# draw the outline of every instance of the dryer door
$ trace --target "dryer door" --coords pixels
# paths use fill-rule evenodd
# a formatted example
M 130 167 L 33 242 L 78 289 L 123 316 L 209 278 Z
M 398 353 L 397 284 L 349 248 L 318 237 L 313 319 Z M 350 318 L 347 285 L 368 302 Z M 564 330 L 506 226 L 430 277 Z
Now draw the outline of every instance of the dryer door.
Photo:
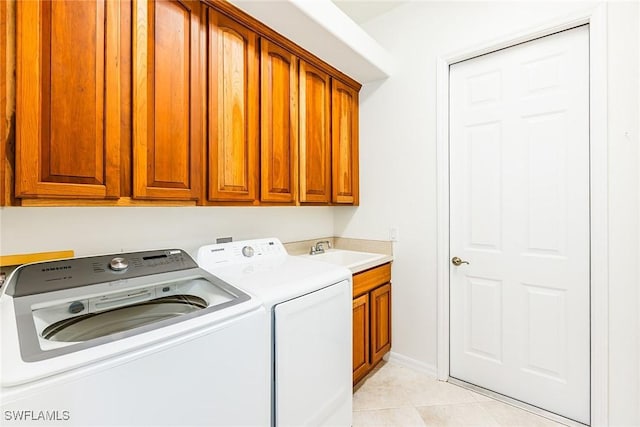
M 274 310 L 275 336 L 275 422 L 277 426 L 324 425 L 350 426 L 352 417 L 352 297 L 351 282 L 343 281 L 337 284 L 277 305 Z

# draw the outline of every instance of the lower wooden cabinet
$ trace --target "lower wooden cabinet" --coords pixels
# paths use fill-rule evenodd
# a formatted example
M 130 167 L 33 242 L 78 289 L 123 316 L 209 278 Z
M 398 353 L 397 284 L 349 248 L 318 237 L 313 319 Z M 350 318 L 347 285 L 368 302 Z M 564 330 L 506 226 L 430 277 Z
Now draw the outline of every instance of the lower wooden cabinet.
M 353 299 L 353 305 L 353 380 L 355 384 L 358 379 L 363 377 L 371 368 L 370 351 L 369 294 L 365 294 L 359 297 Z
M 377 364 L 390 349 L 391 345 L 391 285 L 388 283 L 371 291 L 370 296 L 370 314 L 371 330 L 370 335 L 371 361 L 372 365 Z
M 359 381 L 376 366 L 391 347 L 391 264 L 387 264 L 356 274 L 353 278 L 353 381 L 354 385 Z

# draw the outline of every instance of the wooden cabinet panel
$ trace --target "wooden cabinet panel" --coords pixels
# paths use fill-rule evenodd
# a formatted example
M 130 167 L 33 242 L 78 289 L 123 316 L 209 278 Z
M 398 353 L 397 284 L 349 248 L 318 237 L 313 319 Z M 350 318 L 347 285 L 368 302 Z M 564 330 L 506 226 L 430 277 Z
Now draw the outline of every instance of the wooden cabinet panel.
M 369 346 L 370 342 L 369 306 L 369 295 L 365 294 L 360 297 L 353 300 L 353 382 L 354 384 L 367 374 L 370 368 L 370 355 Z
M 279 203 L 296 204 L 358 203 L 357 139 L 357 90 L 359 84 L 225 2 L 203 2 L 196 0 L 46 0 L 14 2 L 17 9 L 16 54 L 12 53 L 8 39 L 0 63 L 3 69 L 16 58 L 17 89 L 0 85 L 0 97 L 16 96 L 15 164 L 13 158 L 13 134 L 4 127 L 0 132 L 11 137 L 3 145 L 7 159 L 0 169 L 0 203 L 64 205 L 83 204 L 133 204 L 202 203 L 239 204 Z M 21 201 L 14 201 L 12 191 L 5 191 L 7 183 Z
M 259 59 L 257 45 L 257 34 L 212 9 L 208 9 L 207 47 L 208 51 L 207 75 L 208 85 L 208 101 L 207 106 L 208 124 L 208 146 L 209 186 L 208 199 L 212 201 L 253 201 L 257 199 L 258 181 L 258 111 Z
M 297 59 L 293 54 L 264 39 L 261 42 L 261 182 L 261 201 L 270 202 L 292 202 L 296 201 L 297 185 L 298 114 L 298 66 Z
M 299 156 L 300 202 L 319 203 L 329 203 L 331 199 L 331 166 L 330 111 L 330 79 L 328 75 L 317 68 L 303 61 L 300 61 L 300 143 Z
M 371 330 L 371 363 L 375 365 L 390 349 L 391 345 L 391 288 L 390 284 L 386 284 L 373 290 L 370 294 Z
M 199 122 L 200 111 L 198 76 L 200 5 L 199 1 L 150 1 L 142 0 L 134 2 L 133 60 L 134 79 L 133 96 L 134 130 L 133 153 L 133 197 L 140 198 L 192 200 L 199 198 L 202 144 Z
M 120 90 L 119 59 L 120 39 L 120 2 L 116 0 L 79 2 L 71 0 L 51 1 L 17 1 L 17 64 L 16 197 L 63 197 L 106 198 L 119 196 Z
M 358 92 L 333 78 L 332 86 L 332 202 L 342 204 L 358 204 L 359 195 L 358 122 Z
M 358 296 L 366 292 L 369 292 L 380 285 L 391 281 L 391 264 L 388 263 L 362 272 L 361 272 L 353 276 L 353 293 L 354 297 Z
M 14 41 L 8 34 L 14 34 L 15 28 L 14 20 L 8 17 L 14 14 L 14 6 L 4 1 L 0 6 L 0 139 L 0 153 L 3 153 L 0 157 L 0 206 L 10 205 L 12 196 L 15 192 L 13 184 L 13 170 L 14 149 L 13 130 L 14 108 L 13 99 L 10 95 L 10 91 L 14 86 L 14 65 L 15 55 L 13 51 Z
M 354 385 L 374 368 L 391 348 L 391 263 L 385 264 L 357 274 L 353 276 L 353 377 Z M 366 319 L 361 318 L 366 315 Z

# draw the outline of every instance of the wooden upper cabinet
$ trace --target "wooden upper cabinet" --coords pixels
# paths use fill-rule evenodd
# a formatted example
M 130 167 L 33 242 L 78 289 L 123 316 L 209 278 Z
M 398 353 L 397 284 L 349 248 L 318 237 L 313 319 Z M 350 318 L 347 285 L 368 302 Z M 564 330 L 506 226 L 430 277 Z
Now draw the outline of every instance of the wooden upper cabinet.
M 73 0 L 54 1 L 17 1 L 17 41 L 16 67 L 17 73 L 16 104 L 16 197 L 117 198 L 120 191 L 119 173 L 120 111 L 119 43 L 120 39 L 120 1 L 116 0 L 78 2 Z
M 223 0 L 25 0 L 16 2 L 15 164 L 13 160 L 11 131 L 0 125 L 0 134 L 6 134 L 6 162 L 0 164 L 0 203 L 28 204 L 105 205 L 116 204 L 291 204 L 358 204 L 358 83 Z M 10 77 L 0 87 L 0 100 L 14 95 Z M 12 63 L 11 49 L 0 49 L 0 69 Z M 2 47 L 13 46 L 9 32 Z
M 199 68 L 200 2 L 184 0 L 178 1 L 156 1 L 138 0 L 133 3 L 133 192 L 134 198 L 187 200 L 194 200 L 200 196 L 202 143 L 200 123 L 200 103 Z
M 7 17 L 8 8 L 0 6 L 0 76 L 4 76 L 4 78 L 0 77 L 0 152 L 4 154 L 0 158 L 0 206 L 4 206 L 11 203 L 11 198 L 15 193 L 12 183 L 12 165 L 9 159 L 15 157 L 11 154 L 14 149 L 11 143 L 8 139 L 11 131 L 7 116 L 10 111 L 13 112 L 12 101 L 9 96 L 9 85 L 12 85 L 12 77 L 13 73 L 8 73 L 6 69 L 12 69 L 12 59 L 8 57 L 7 52 L 8 48 Z
M 359 204 L 359 170 L 358 137 L 358 92 L 337 80 L 333 79 L 332 84 L 332 202 L 339 204 Z
M 261 201 L 268 202 L 292 202 L 296 201 L 297 185 L 298 113 L 298 69 L 297 58 L 293 54 L 262 38 L 261 46 Z
M 207 11 L 207 55 L 206 78 L 208 82 L 208 92 L 206 113 L 208 118 L 207 138 L 208 142 L 208 168 L 209 172 L 208 197 L 209 201 L 229 201 L 252 202 L 257 200 L 258 196 L 259 159 L 258 155 L 259 73 L 259 64 L 258 39 L 256 33 L 210 8 Z
M 300 65 L 300 82 L 299 86 L 300 94 L 300 118 L 299 122 L 300 130 L 300 163 L 299 167 L 300 175 L 300 202 L 321 203 L 329 203 L 331 199 L 331 144 L 330 127 L 331 123 L 330 108 L 331 96 L 329 75 L 317 68 L 301 60 Z

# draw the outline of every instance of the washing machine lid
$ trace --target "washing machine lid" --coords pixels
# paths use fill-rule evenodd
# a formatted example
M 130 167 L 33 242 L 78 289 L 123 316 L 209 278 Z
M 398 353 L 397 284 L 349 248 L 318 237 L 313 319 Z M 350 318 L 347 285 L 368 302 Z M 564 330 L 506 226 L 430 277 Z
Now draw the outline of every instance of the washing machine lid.
M 26 362 L 39 361 L 109 343 L 243 304 L 248 304 L 247 312 L 259 305 L 246 293 L 198 267 L 188 254 L 180 250 L 163 250 L 80 258 L 25 265 L 16 270 L 9 280 L 6 293 L 12 298 L 21 357 Z

